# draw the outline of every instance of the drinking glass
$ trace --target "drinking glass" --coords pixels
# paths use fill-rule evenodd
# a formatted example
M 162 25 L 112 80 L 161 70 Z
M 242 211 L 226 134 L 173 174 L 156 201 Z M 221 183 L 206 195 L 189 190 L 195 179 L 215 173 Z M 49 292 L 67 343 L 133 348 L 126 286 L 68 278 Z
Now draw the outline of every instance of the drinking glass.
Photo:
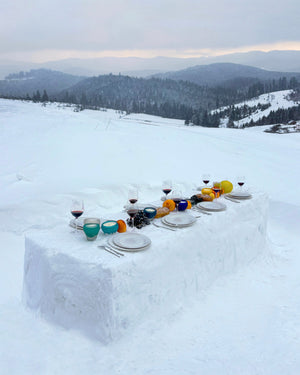
M 164 182 L 163 180 L 162 186 L 162 190 L 165 195 L 166 195 L 165 199 L 167 199 L 167 195 L 172 191 L 172 182 L 169 180 L 165 180 Z
M 217 199 L 218 193 L 221 193 L 220 192 L 221 190 L 221 188 L 220 183 L 217 182 L 213 184 L 214 186 L 212 188 L 213 192 L 214 190 L 215 196 Z M 221 195 L 219 194 L 219 196 Z
M 133 205 L 138 201 L 138 190 L 137 188 L 133 188 L 129 190 L 128 194 L 128 198 L 129 202 Z
M 245 176 L 241 175 L 240 175 L 238 176 L 237 177 L 237 183 L 239 186 L 241 192 L 243 190 L 243 186 L 245 183 Z
M 175 202 L 176 208 L 177 213 L 178 211 L 178 204 L 182 199 L 182 192 L 179 190 L 173 190 L 171 197 L 171 199 Z
M 128 207 L 127 212 L 128 216 L 129 214 L 130 219 L 129 223 L 132 224 L 132 231 L 134 231 L 134 218 L 138 212 L 139 211 L 136 205 L 134 204 L 132 204 Z
M 205 185 L 207 186 L 210 181 L 210 174 L 203 174 L 202 176 L 202 180 Z
M 84 210 L 84 204 L 83 200 L 72 200 L 71 207 L 71 213 L 75 218 L 75 231 L 73 232 L 78 232 L 77 223 L 77 219 L 83 214 Z

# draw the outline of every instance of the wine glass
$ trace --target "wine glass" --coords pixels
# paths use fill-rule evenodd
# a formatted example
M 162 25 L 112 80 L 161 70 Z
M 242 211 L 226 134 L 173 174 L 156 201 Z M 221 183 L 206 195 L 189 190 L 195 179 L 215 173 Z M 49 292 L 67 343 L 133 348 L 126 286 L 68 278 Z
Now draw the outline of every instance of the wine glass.
M 138 189 L 134 188 L 133 188 L 129 190 L 128 194 L 128 198 L 129 202 L 133 205 L 138 201 Z
M 237 184 L 239 185 L 240 189 L 241 192 L 243 190 L 243 186 L 245 183 L 245 176 L 240 175 L 238 176 L 237 177 Z
M 163 180 L 162 186 L 162 190 L 165 195 L 166 195 L 165 200 L 167 199 L 167 195 L 172 191 L 172 182 L 169 180 L 165 180 L 164 182 Z
M 205 185 L 207 186 L 210 181 L 210 174 L 203 174 L 202 176 L 202 180 Z
M 175 203 L 176 207 L 176 211 L 178 211 L 178 205 L 179 203 L 182 199 L 182 192 L 179 190 L 173 190 L 171 197 L 171 198 Z
M 132 232 L 134 229 L 134 218 L 138 212 L 138 209 L 136 205 L 135 204 L 131 204 L 128 208 L 127 210 L 127 214 L 128 214 L 130 218 L 129 222 L 129 226 L 132 226 Z
M 212 190 L 214 191 L 216 199 L 218 197 L 220 196 L 221 186 L 220 182 L 214 182 L 213 185 Z M 219 193 L 219 196 L 218 195 Z
M 83 214 L 84 210 L 84 204 L 83 200 L 72 200 L 71 207 L 71 213 L 75 218 L 75 232 L 79 231 L 78 230 L 77 225 L 77 219 Z

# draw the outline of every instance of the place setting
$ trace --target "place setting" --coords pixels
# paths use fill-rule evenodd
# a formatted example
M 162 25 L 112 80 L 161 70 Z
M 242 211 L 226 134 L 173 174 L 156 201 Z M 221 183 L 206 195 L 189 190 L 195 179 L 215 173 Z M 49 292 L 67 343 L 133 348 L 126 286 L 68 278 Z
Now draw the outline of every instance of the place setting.
M 238 176 L 237 178 L 237 182 L 238 188 L 233 190 L 227 194 L 224 195 L 224 198 L 232 201 L 238 203 L 245 200 L 252 199 L 252 194 L 244 187 L 245 183 L 245 177 L 243 176 Z
M 145 251 L 151 246 L 151 239 L 143 233 L 139 232 L 146 227 L 151 228 L 155 227 L 170 231 L 176 231 L 193 226 L 202 215 L 212 215 L 218 212 L 226 211 L 227 207 L 223 199 L 227 199 L 237 203 L 253 198 L 252 196 L 244 187 L 246 177 L 240 176 L 237 179 L 238 188 L 233 190 L 233 184 L 229 181 L 225 180 L 221 181 L 214 181 L 210 184 L 210 174 L 202 175 L 203 186 L 200 193 L 196 193 L 189 198 L 185 198 L 178 186 L 174 186 L 170 180 L 164 181 L 161 186 L 165 196 L 162 203 L 158 206 L 150 203 L 142 204 L 138 204 L 139 198 L 139 193 L 136 187 L 130 188 L 128 194 L 128 202 L 124 207 L 128 217 L 117 220 L 105 220 L 83 216 L 84 210 L 84 205 L 83 201 L 77 200 L 72 201 L 71 212 L 74 218 L 69 223 L 76 233 L 84 233 L 88 241 L 93 241 L 97 240 L 97 246 L 117 257 L 124 257 L 124 254 Z

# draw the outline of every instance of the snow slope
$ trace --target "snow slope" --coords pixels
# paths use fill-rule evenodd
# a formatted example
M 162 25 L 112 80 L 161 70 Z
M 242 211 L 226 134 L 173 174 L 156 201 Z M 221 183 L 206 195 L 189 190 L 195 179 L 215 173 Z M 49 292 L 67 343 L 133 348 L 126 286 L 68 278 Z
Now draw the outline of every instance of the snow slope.
M 0 144 L 2 155 L 0 162 L 0 237 L 1 243 L 0 288 L 0 371 L 5 374 L 169 374 L 268 374 L 298 375 L 300 371 L 300 290 L 299 267 L 300 175 L 299 171 L 300 149 L 300 133 L 283 135 L 263 133 L 261 129 L 214 129 L 184 126 L 182 122 L 143 115 L 121 116 L 113 111 L 101 112 L 92 111 L 74 112 L 72 107 L 66 108 L 53 104 L 45 106 L 0 99 Z M 86 212 L 100 211 L 104 213 L 121 210 L 127 198 L 128 188 L 133 184 L 138 184 L 141 202 L 153 201 L 161 195 L 161 180 L 171 178 L 188 195 L 201 183 L 201 174 L 209 171 L 213 179 L 228 179 L 234 181 L 238 174 L 246 174 L 248 185 L 267 192 L 270 197 L 270 211 L 267 253 L 242 270 L 221 280 L 178 313 L 168 320 L 156 316 L 142 323 L 128 336 L 108 346 L 100 345 L 75 332 L 51 325 L 25 309 L 21 302 L 24 247 L 24 234 L 32 228 L 50 228 L 59 223 L 67 223 L 70 218 L 69 209 L 71 198 L 81 197 L 85 200 Z
M 299 105 L 300 103 L 290 100 L 289 96 L 293 90 L 281 90 L 283 91 L 278 91 L 260 95 L 259 97 L 248 100 L 234 105 L 234 107 L 238 108 L 242 107 L 246 105 L 250 107 L 254 107 L 259 104 L 270 104 L 270 107 L 264 110 L 258 110 L 245 118 L 238 121 L 234 121 L 235 126 L 240 127 L 244 124 L 248 123 L 252 120 L 255 122 L 259 120 L 265 116 L 269 115 L 271 111 L 275 111 L 280 108 L 284 109 L 293 107 Z M 226 126 L 228 119 L 223 118 L 221 121 L 222 126 Z M 222 107 L 216 110 L 212 112 L 218 112 L 226 109 L 229 107 Z

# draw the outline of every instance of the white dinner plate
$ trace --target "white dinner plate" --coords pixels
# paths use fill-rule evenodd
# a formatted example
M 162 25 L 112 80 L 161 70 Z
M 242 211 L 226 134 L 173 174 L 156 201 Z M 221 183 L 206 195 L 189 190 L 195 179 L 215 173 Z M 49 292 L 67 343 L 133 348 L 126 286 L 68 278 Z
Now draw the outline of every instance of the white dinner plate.
M 197 203 L 197 207 L 200 209 L 207 211 L 222 211 L 226 210 L 226 206 L 224 203 L 216 201 L 202 201 L 204 202 Z
M 162 222 L 165 224 L 172 226 L 180 227 L 184 227 L 189 226 L 196 222 L 196 218 L 193 216 L 188 214 L 182 213 L 176 213 L 178 214 L 174 214 L 168 215 L 162 218 Z
M 230 193 L 229 192 L 228 196 L 233 198 L 240 199 L 248 199 L 252 198 L 252 196 L 249 192 L 245 191 L 234 191 Z
M 127 249 L 128 251 L 133 250 L 143 249 L 151 244 L 151 240 L 146 236 L 145 235 L 133 232 L 126 232 L 128 233 L 124 233 L 116 235 L 112 237 L 112 242 L 119 247 L 123 248 L 125 250 Z
M 151 244 L 151 241 L 148 245 L 138 248 L 130 249 L 132 248 L 124 248 L 117 245 L 113 242 L 113 237 L 112 237 L 108 239 L 108 244 L 114 249 L 118 251 L 134 252 L 143 251 L 149 248 Z

